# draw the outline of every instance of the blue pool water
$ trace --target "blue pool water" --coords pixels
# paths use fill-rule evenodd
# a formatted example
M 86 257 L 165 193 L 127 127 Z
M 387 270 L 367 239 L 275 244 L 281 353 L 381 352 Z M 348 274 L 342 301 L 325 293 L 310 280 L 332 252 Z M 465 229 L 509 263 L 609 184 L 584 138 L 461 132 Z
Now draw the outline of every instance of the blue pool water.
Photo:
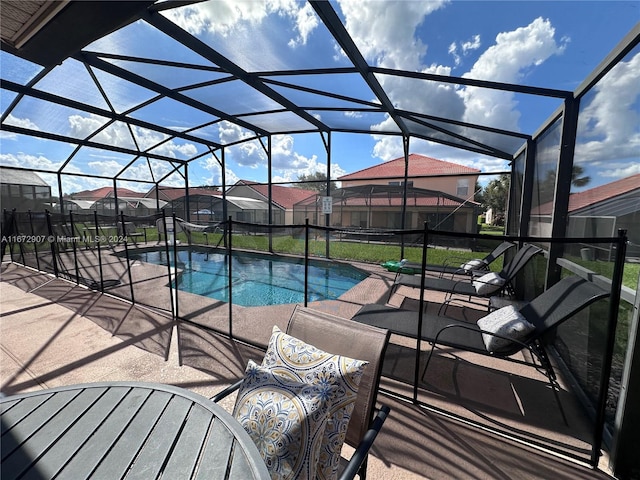
M 304 302 L 304 264 L 301 260 L 255 254 L 234 252 L 232 265 L 233 281 L 232 295 L 233 303 L 242 306 L 262 306 Z M 178 250 L 178 268 L 183 271 L 176 288 L 180 290 L 212 298 L 225 302 L 229 302 L 228 271 L 224 253 L 213 253 Z M 369 275 L 349 265 L 334 264 L 327 262 L 309 262 L 308 301 L 336 299 Z M 166 253 L 162 251 L 149 251 L 130 256 L 133 259 L 156 264 L 166 265 Z

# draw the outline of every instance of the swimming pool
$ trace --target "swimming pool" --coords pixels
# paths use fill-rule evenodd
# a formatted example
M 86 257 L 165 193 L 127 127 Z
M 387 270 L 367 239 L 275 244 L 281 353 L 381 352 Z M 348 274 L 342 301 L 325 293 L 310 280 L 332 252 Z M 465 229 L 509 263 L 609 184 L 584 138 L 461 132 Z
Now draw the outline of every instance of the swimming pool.
M 232 269 L 232 298 L 234 304 L 249 307 L 304 302 L 304 263 L 302 259 L 264 255 L 234 251 Z M 216 253 L 188 250 L 178 250 L 178 268 L 182 270 L 177 286 L 179 290 L 208 297 L 225 302 L 229 302 L 228 273 L 225 253 Z M 335 299 L 366 278 L 368 274 L 352 266 L 320 261 L 310 261 L 308 283 L 308 301 L 328 300 Z M 148 251 L 130 255 L 131 259 L 156 264 L 167 265 L 166 251 Z

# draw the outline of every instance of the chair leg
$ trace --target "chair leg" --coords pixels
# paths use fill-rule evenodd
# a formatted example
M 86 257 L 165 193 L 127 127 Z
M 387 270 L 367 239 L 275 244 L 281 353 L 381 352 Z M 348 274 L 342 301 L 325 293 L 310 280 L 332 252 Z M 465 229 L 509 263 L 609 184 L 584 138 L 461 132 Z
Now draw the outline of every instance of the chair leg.
M 360 468 L 358 473 L 360 480 L 366 480 L 368 458 L 364 460 L 364 461 Z
M 431 350 L 430 350 L 426 360 L 425 365 L 419 378 L 423 381 L 426 374 L 426 372 L 433 354 L 436 347 L 435 343 L 433 343 L 429 342 L 431 346 Z
M 544 370 L 554 394 L 557 403 L 564 422 L 566 426 L 569 426 L 568 420 L 562 405 L 559 394 L 560 390 L 560 386 L 554 369 L 544 347 L 540 342 L 536 342 L 531 349 L 532 354 L 539 359 L 541 366 Z
M 452 293 L 448 292 L 447 292 L 444 300 L 439 307 L 437 315 L 440 316 L 441 314 L 442 313 L 446 314 L 447 309 L 449 305 L 452 300 Z M 443 307 L 444 307 L 444 312 L 442 312 Z
M 387 298 L 387 302 L 388 304 L 390 300 L 393 295 L 397 289 L 398 285 L 397 285 L 394 280 L 394 283 L 391 288 L 389 292 L 388 299 Z

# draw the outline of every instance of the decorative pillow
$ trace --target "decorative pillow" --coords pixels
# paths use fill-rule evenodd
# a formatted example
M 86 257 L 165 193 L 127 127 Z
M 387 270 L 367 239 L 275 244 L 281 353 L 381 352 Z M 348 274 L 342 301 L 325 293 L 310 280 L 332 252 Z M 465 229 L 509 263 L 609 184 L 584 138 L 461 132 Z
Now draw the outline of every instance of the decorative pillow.
M 269 368 L 261 366 L 250 360 L 245 373 L 245 378 L 239 390 L 233 414 L 252 438 L 265 462 L 273 480 L 316 480 L 319 454 L 328 417 L 329 398 L 332 393 L 333 386 L 300 382 L 295 378 L 276 372 Z
M 478 295 L 485 296 L 498 291 L 505 284 L 505 279 L 495 272 L 491 272 L 484 275 L 480 277 L 473 281 L 473 285 Z
M 460 268 L 466 272 L 469 272 L 475 270 L 481 270 L 486 268 L 487 267 L 487 263 L 483 260 L 479 259 L 474 259 L 468 261 L 460 266 Z
M 494 333 L 514 340 L 521 341 L 535 330 L 535 326 L 528 322 L 514 306 L 510 305 L 499 309 L 478 320 L 477 324 L 480 329 L 485 331 Z M 486 349 L 490 352 L 499 352 L 509 346 L 512 343 L 506 338 L 497 337 L 486 333 L 482 333 L 483 339 Z
M 368 362 L 354 359 L 325 352 L 283 332 L 274 326 L 262 366 L 268 366 L 275 372 L 291 376 L 307 383 L 334 387 L 333 394 L 329 400 L 328 420 L 320 452 L 320 462 L 317 473 L 318 479 L 327 480 L 337 478 L 341 450 L 344 442 L 348 425 L 354 406 L 361 377 Z

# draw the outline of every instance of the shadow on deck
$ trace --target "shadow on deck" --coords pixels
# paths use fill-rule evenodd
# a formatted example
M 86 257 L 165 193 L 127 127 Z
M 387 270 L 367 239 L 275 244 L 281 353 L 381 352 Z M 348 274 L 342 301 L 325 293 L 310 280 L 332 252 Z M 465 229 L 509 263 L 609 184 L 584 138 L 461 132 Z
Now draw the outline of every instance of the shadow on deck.
M 370 479 L 473 479 L 607 479 L 609 475 L 525 444 L 528 440 L 565 452 L 567 456 L 588 459 L 590 450 L 590 424 L 576 399 L 565 386 L 560 397 L 569 421 L 565 426 L 552 393 L 542 374 L 531 368 L 448 350 L 439 351 L 426 375 L 419 374 L 418 400 L 428 408 L 405 400 L 413 394 L 415 342 L 394 335 L 386 357 L 380 401 L 393 409 L 374 447 L 369 470 Z M 233 325 L 234 335 L 255 345 L 233 340 L 189 322 L 180 322 L 179 329 L 169 316 L 152 308 L 136 305 L 12 264 L 2 264 L 2 335 L 1 390 L 6 394 L 68 384 L 112 380 L 154 381 L 181 386 L 210 397 L 243 374 L 248 359 L 260 360 L 274 323 L 284 329 L 293 306 L 238 308 L 238 321 Z M 308 306 L 350 318 L 366 302 L 384 303 L 391 278 L 375 268 L 367 284 L 334 301 L 313 303 Z M 205 322 L 224 331 L 228 322 L 228 304 L 191 305 L 194 313 L 190 322 Z M 417 308 L 411 293 L 400 290 L 390 301 L 405 308 Z M 465 419 L 521 437 L 521 442 L 467 423 Z M 478 316 L 483 313 L 469 308 L 448 311 L 453 315 Z M 231 397 L 225 407 L 233 407 Z M 437 295 L 428 300 L 438 303 Z

